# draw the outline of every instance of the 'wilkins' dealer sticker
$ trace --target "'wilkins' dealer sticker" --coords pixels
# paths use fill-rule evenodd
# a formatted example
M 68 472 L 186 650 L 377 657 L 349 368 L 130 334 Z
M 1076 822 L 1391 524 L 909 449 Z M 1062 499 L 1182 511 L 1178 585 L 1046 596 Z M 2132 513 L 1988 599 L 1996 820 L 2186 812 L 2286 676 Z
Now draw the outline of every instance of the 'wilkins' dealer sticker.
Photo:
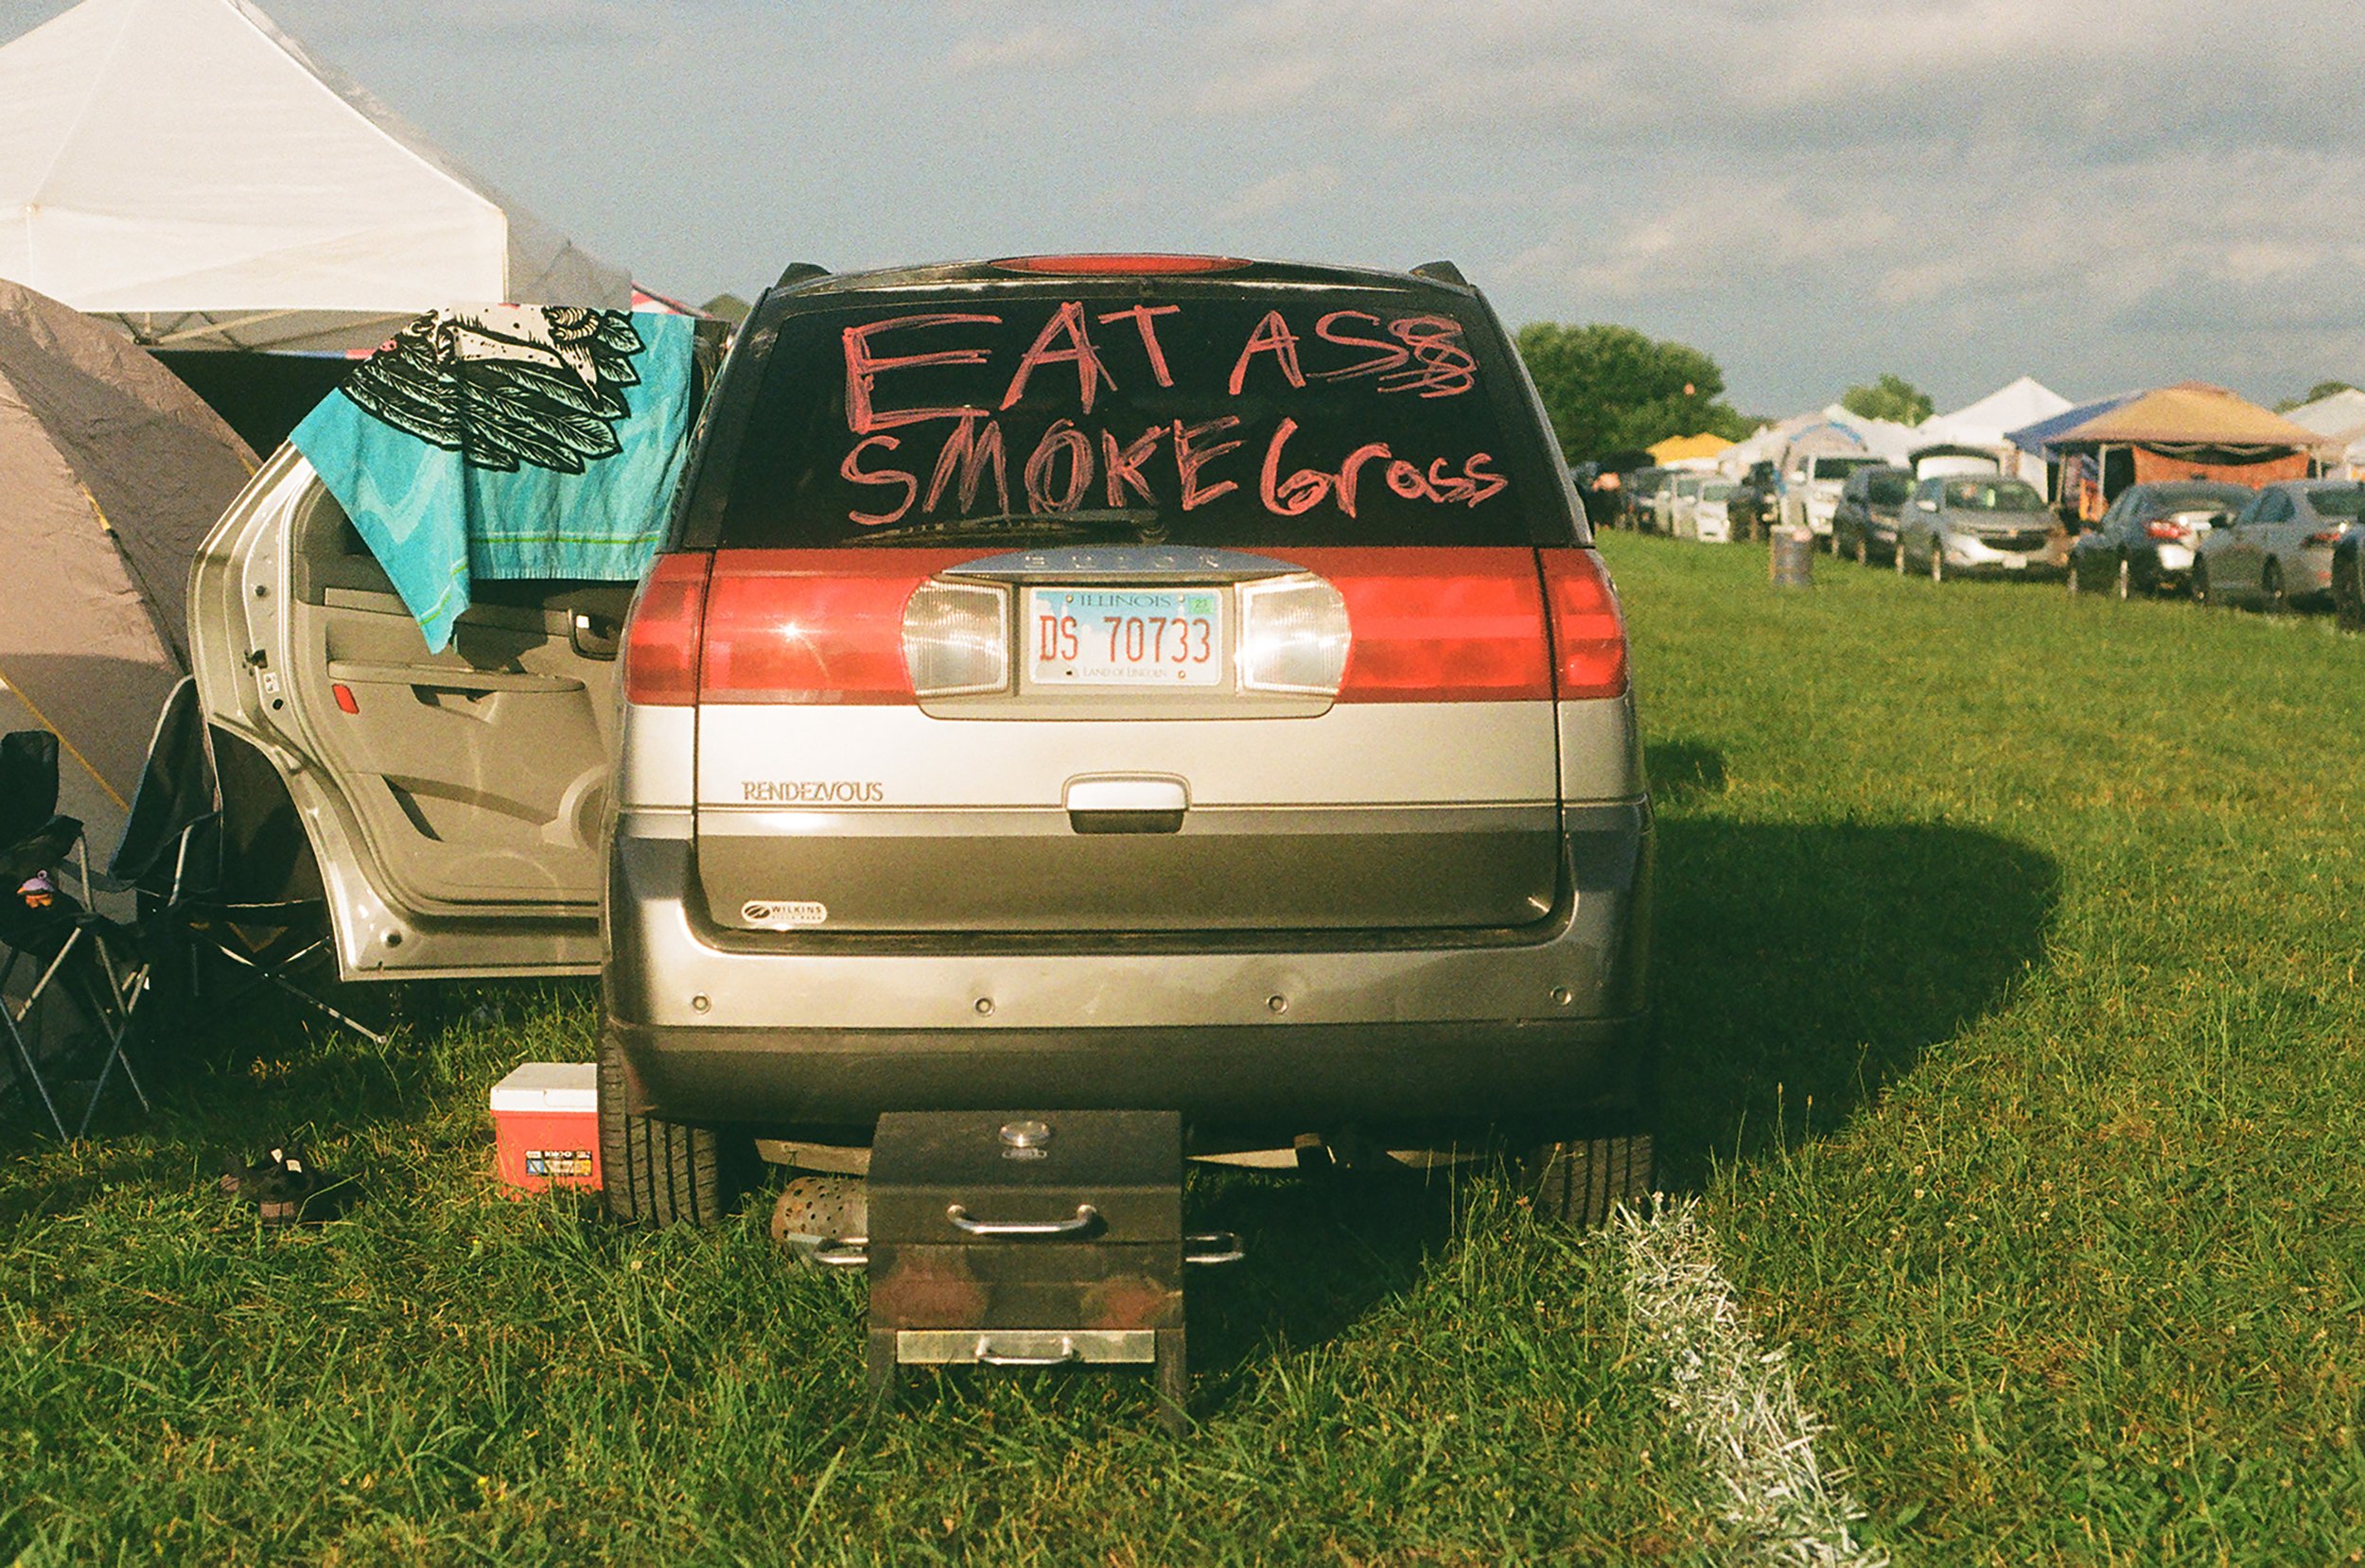
M 783 930 L 822 925 L 829 918 L 826 905 L 818 901 L 799 900 L 750 900 L 743 904 L 741 914 L 743 921 L 751 926 L 762 929 Z

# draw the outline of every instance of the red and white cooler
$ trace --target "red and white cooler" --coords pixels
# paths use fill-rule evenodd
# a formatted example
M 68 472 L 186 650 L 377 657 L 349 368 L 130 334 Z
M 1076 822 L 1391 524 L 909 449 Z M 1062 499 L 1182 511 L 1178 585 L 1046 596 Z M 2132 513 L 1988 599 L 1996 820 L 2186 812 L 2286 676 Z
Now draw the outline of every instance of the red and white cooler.
M 498 1173 L 504 1185 L 538 1192 L 555 1186 L 598 1189 L 602 1183 L 597 1127 L 596 1064 L 534 1062 L 518 1066 L 491 1089 L 490 1106 L 498 1138 Z

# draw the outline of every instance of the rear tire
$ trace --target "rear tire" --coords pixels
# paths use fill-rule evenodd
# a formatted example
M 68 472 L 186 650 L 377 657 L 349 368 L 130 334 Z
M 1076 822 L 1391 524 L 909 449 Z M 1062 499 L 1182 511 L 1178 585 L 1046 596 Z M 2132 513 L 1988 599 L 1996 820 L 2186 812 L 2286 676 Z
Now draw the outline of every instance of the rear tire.
M 622 1057 L 611 1035 L 603 1032 L 598 1074 L 598 1124 L 604 1202 L 612 1217 L 628 1224 L 710 1228 L 720 1224 L 747 1184 L 754 1159 L 753 1142 L 707 1128 L 683 1124 L 628 1111 Z
M 2205 557 L 2197 557 L 2191 570 L 2189 595 L 2196 604 L 2205 608 L 2215 603 Z
M 1599 1228 L 1622 1205 L 1643 1212 L 1652 1193 L 1655 1164 L 1652 1135 L 1638 1134 L 1552 1141 L 1533 1147 L 1522 1161 L 1523 1174 L 1537 1214 L 1548 1221 L 1584 1228 Z
M 2278 615 L 2288 609 L 2288 601 L 2283 583 L 2279 562 L 2269 559 L 2262 569 L 2260 581 L 2260 609 L 2264 614 Z

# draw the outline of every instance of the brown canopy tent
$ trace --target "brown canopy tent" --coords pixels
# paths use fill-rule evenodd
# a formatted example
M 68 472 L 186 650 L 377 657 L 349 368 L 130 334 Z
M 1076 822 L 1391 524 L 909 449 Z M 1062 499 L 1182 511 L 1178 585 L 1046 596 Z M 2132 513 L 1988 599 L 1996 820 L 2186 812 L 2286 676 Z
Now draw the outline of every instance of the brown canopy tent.
M 133 793 L 163 699 L 186 670 L 185 584 L 201 539 L 254 471 L 254 454 L 193 392 L 125 338 L 44 294 L 0 280 L 0 730 L 45 728 L 61 740 L 61 810 L 91 825 L 96 857 L 107 853 Z
M 2092 456 L 2107 499 L 2130 484 L 2189 479 L 2217 480 L 2256 487 L 2277 480 L 2305 477 L 2309 470 L 2312 447 L 2321 437 L 2219 387 L 2189 381 L 2146 393 L 2043 442 L 2048 457 Z

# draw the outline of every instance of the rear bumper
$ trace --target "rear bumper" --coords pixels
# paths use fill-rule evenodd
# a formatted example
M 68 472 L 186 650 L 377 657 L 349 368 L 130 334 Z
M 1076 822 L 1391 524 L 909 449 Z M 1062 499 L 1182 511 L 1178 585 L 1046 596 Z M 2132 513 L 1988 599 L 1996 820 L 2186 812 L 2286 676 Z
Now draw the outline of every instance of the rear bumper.
M 859 1126 L 897 1109 L 1176 1109 L 1199 1124 L 1290 1134 L 1351 1122 L 1368 1127 L 1445 1127 L 1613 1117 L 1646 1104 L 1651 1071 L 1639 1019 L 1467 1023 L 1019 1030 L 834 1031 L 803 1029 L 673 1031 L 616 1025 L 637 1107 L 681 1119 L 789 1128 Z
M 864 937 L 727 933 L 702 917 L 688 839 L 618 836 L 612 845 L 606 910 L 605 1006 L 639 1108 L 677 1120 L 782 1127 L 865 1124 L 887 1110 L 1000 1107 L 1178 1109 L 1205 1123 L 1299 1129 L 1340 1123 L 1441 1125 L 1614 1112 L 1641 1104 L 1650 1073 L 1641 1018 L 1653 857 L 1647 804 L 1572 809 L 1559 904 L 1534 927 L 1476 932 Z

